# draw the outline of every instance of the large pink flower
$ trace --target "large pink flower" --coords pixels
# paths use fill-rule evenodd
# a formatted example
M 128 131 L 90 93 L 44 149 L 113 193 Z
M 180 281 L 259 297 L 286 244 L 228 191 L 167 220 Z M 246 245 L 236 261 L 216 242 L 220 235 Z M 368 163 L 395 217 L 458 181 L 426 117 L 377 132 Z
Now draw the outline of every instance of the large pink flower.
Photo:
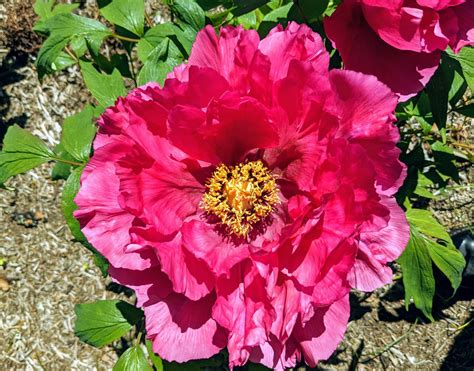
M 209 357 L 228 347 L 230 367 L 253 361 L 278 369 L 293 366 L 303 358 L 311 366 L 329 357 L 343 337 L 349 316 L 349 289 L 372 290 L 391 281 L 392 271 L 385 265 L 400 255 L 408 239 L 408 225 L 393 196 L 405 177 L 405 168 L 398 160 L 398 131 L 393 125 L 396 96 L 374 77 L 351 71 L 328 71 L 329 57 L 319 36 L 306 27 L 291 23 L 285 30 L 278 26 L 262 41 L 255 31 L 224 27 L 218 38 L 210 25 L 199 33 L 188 63 L 177 67 L 161 87 L 153 83 L 135 90 L 102 115 L 92 158 L 82 177 L 82 187 L 76 199 L 79 209 L 76 214 L 89 241 L 111 262 L 110 275 L 118 282 L 134 289 L 146 316 L 147 335 L 153 342 L 153 350 L 165 359 L 181 362 Z
M 387 85 L 405 101 L 423 89 L 435 72 L 440 62 L 441 52 L 449 46 L 457 53 L 464 45 L 474 45 L 474 0 L 344 0 L 332 16 L 325 19 L 324 25 L 328 36 L 340 53 L 346 68 L 374 75 Z

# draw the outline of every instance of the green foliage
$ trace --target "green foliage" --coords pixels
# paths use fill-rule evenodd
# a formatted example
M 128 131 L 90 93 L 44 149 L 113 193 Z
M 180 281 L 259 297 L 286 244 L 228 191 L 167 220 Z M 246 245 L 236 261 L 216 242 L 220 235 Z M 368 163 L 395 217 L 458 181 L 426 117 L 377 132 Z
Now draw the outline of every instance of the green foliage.
M 174 66 L 182 62 L 182 56 L 179 50 L 170 39 L 166 38 L 150 53 L 145 63 L 138 76 L 138 84 L 142 85 L 152 81 L 160 83 L 162 85 L 168 73 L 171 72 Z
M 16 125 L 12 125 L 8 130 L 5 136 L 3 144 L 3 149 L 0 153 L 0 184 L 2 184 L 9 178 L 13 176 L 24 172 L 51 160 L 55 157 L 53 152 L 44 144 L 42 140 Z
M 140 346 L 135 345 L 124 352 L 119 359 L 113 368 L 113 371 L 153 371 L 153 368 L 149 364 L 147 360 L 145 355 Z
M 104 38 L 112 35 L 111 31 L 103 24 L 93 19 L 82 17 L 72 14 L 66 14 L 60 13 L 46 20 L 42 25 L 40 31 L 46 31 L 49 35 L 39 52 L 36 64 L 41 79 L 45 74 L 54 72 L 57 68 L 56 61 L 61 55 L 61 53 L 69 43 L 78 58 L 86 51 L 86 45 L 96 51 L 98 51 Z
M 92 303 L 78 304 L 75 307 L 76 318 L 75 327 L 75 333 L 80 339 L 88 344 L 99 347 L 109 344 L 123 336 L 135 326 L 143 317 L 143 312 L 139 309 L 123 301 L 117 300 L 101 300 Z
M 96 133 L 96 128 L 93 122 L 94 114 L 94 107 L 87 105 L 80 113 L 69 117 L 64 120 L 62 130 L 61 143 L 65 151 L 71 155 L 76 160 L 84 162 L 88 160 L 90 155 L 92 142 Z
M 463 256 L 454 246 L 449 235 L 444 229 L 433 217 L 429 211 L 418 209 L 411 209 L 406 212 L 410 227 L 410 240 L 407 247 L 398 260 L 402 269 L 405 292 L 405 301 L 407 309 L 412 298 L 416 308 L 421 310 L 426 317 L 432 320 L 432 304 L 435 293 L 435 281 L 433 271 L 433 263 L 448 278 L 455 292 L 460 285 L 465 262 Z
M 100 12 L 104 18 L 113 24 L 120 26 L 133 33 L 138 36 L 142 36 L 144 32 L 144 19 L 145 9 L 143 0 L 114 0 L 104 7 L 100 8 Z
M 120 73 L 117 69 L 114 69 L 110 75 L 102 73 L 95 68 L 92 63 L 80 61 L 81 71 L 83 75 L 84 81 L 91 93 L 97 100 L 100 106 L 105 109 L 107 107 L 113 105 L 116 99 L 120 96 L 125 96 L 127 91 Z
M 163 371 L 163 362 L 159 356 L 158 356 L 153 352 L 152 343 L 150 340 L 146 340 L 146 346 L 148 354 L 148 356 L 152 362 L 153 365 L 156 371 Z

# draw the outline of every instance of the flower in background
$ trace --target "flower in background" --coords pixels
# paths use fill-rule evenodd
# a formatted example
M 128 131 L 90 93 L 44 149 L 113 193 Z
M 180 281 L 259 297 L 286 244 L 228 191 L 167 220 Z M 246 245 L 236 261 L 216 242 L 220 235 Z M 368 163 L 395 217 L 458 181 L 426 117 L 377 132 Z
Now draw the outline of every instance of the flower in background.
M 392 197 L 406 177 L 396 144 L 399 134 L 393 123 L 397 97 L 374 77 L 351 71 L 328 71 L 329 56 L 319 36 L 306 26 L 292 23 L 285 29 L 277 27 L 262 41 L 255 32 L 231 27 L 222 28 L 218 37 L 210 25 L 198 34 L 188 63 L 177 67 L 161 87 L 152 83 L 132 91 L 102 115 L 91 161 L 84 170 L 76 202 L 79 208 L 75 213 L 87 238 L 111 263 L 109 273 L 118 283 L 135 289 L 139 305 L 145 309 L 147 336 L 153 341 L 153 350 L 166 360 L 181 362 L 210 357 L 227 346 L 231 368 L 252 361 L 277 369 L 294 366 L 302 358 L 311 366 L 331 355 L 343 337 L 350 312 L 348 295 L 351 288 L 370 291 L 391 281 L 392 272 L 386 264 L 399 256 L 407 243 L 409 230 L 403 212 Z
M 428 82 L 435 72 L 440 62 L 441 52 L 451 47 L 457 54 L 464 45 L 474 45 L 474 0 L 399 0 L 395 1 L 381 0 L 343 0 L 334 13 L 324 21 L 325 31 L 339 52 L 346 68 L 373 75 L 386 84 L 404 101 L 417 94 Z

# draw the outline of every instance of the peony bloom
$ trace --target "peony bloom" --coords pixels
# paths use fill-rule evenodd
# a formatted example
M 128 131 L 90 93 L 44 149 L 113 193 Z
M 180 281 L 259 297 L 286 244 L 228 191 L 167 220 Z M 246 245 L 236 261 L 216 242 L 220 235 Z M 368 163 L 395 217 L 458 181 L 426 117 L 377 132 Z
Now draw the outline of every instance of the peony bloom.
M 262 41 L 256 32 L 225 26 L 218 37 L 210 26 L 199 32 L 188 63 L 177 67 L 161 87 L 154 83 L 136 89 L 101 116 L 92 159 L 83 172 L 81 189 L 75 200 L 79 208 L 76 215 L 87 238 L 111 263 L 109 273 L 118 283 L 133 288 L 145 312 L 147 335 L 156 353 L 167 360 L 181 362 L 209 357 L 228 347 L 230 368 L 252 361 L 281 370 L 303 359 L 311 366 L 333 354 L 345 331 L 350 312 L 348 295 L 350 289 L 372 290 L 391 281 L 392 273 L 386 263 L 398 257 L 408 241 L 408 225 L 393 196 L 405 177 L 405 168 L 398 160 L 399 151 L 395 145 L 399 137 L 394 121 L 395 95 L 374 77 L 351 71 L 328 71 L 329 57 L 319 36 L 303 25 L 292 23 L 285 29 L 277 27 Z
M 440 62 L 441 52 L 450 47 L 457 53 L 464 45 L 474 45 L 474 0 L 344 0 L 331 17 L 325 19 L 324 24 L 326 33 L 340 53 L 344 63 L 348 69 L 374 75 L 391 88 L 404 101 L 417 94 L 428 82 L 435 72 Z

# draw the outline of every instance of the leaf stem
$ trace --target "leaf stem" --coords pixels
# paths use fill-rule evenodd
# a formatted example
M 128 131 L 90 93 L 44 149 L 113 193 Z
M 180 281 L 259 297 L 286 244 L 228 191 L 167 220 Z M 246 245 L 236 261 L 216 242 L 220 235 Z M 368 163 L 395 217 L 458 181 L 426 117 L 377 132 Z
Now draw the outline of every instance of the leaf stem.
M 67 160 L 60 158 L 53 157 L 52 160 L 66 164 L 74 166 L 80 166 L 84 165 L 84 163 L 78 162 Z
M 65 50 L 65 51 L 75 62 L 76 63 L 80 62 L 79 61 L 75 54 L 70 50 L 68 46 L 66 46 L 64 50 Z
M 124 36 L 113 33 L 111 36 L 120 40 L 132 42 L 134 42 L 136 43 L 140 41 L 140 39 L 131 38 Z

